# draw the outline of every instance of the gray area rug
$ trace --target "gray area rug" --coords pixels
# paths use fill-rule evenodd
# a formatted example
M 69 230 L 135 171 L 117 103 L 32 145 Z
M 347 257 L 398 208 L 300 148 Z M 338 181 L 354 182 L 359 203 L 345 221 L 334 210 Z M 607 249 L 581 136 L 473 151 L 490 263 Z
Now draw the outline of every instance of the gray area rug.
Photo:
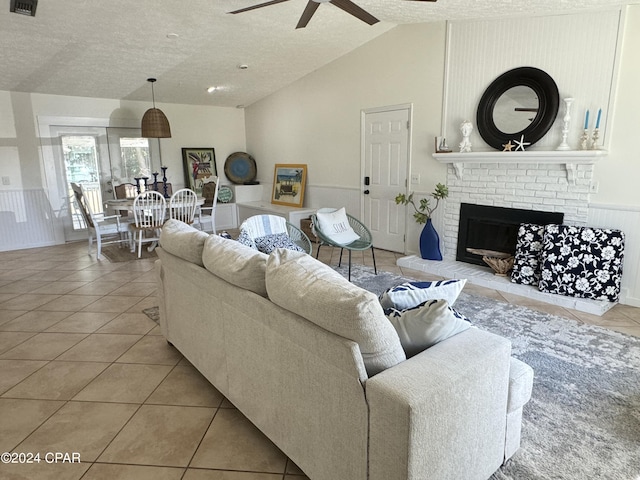
M 585 325 L 575 321 L 462 292 L 454 307 L 472 320 L 478 327 L 510 339 L 513 346 L 513 355 L 532 366 L 535 372 L 532 400 L 524 407 L 521 448 L 511 460 L 492 476 L 492 480 L 585 480 L 596 479 L 619 480 L 640 480 L 640 339 L 594 326 Z M 385 272 L 374 275 L 372 269 L 355 265 L 352 269 L 352 282 L 377 294 L 407 279 Z M 143 311 L 157 322 L 157 307 Z M 347 267 L 335 268 L 346 277 Z

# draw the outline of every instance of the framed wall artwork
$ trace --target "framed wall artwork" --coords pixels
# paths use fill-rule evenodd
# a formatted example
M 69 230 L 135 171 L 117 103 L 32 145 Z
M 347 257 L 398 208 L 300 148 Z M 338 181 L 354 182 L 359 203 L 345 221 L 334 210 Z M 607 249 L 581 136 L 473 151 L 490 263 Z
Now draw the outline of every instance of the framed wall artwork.
M 217 176 L 217 168 L 215 158 L 215 149 L 206 147 L 204 148 L 182 148 L 183 164 L 185 179 L 185 187 L 194 190 L 200 197 L 202 194 L 202 189 L 206 179 L 212 176 Z
M 275 164 L 274 177 L 271 203 L 281 205 L 298 207 L 302 207 L 304 198 L 307 170 L 307 164 Z

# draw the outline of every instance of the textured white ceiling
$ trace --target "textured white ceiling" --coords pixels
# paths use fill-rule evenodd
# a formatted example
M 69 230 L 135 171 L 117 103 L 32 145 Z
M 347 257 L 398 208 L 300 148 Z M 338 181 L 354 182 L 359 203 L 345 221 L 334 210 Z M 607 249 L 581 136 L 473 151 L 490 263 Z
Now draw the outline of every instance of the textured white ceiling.
M 321 4 L 307 28 L 296 30 L 295 26 L 308 0 L 294 0 L 236 15 L 227 12 L 259 3 L 266 0 L 40 0 L 35 18 L 10 13 L 7 1 L 0 13 L 0 90 L 148 101 L 151 97 L 147 77 L 156 77 L 156 102 L 227 106 L 248 105 L 289 84 L 400 24 L 453 20 L 575 12 L 639 2 L 619 0 L 440 0 L 436 3 L 401 0 L 354 0 L 357 4 L 382 21 L 371 27 L 330 4 Z M 215 94 L 207 94 L 206 88 L 213 85 L 221 87 Z M 248 64 L 247 70 L 237 69 L 238 64 Z M 179 34 L 177 39 L 166 38 L 169 33 Z

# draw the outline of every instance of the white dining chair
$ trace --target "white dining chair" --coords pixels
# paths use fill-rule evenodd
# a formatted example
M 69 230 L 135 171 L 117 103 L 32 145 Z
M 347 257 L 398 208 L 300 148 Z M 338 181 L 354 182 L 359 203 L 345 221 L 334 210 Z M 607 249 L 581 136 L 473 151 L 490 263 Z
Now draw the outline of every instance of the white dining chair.
M 197 206 L 197 195 L 192 189 L 184 188 L 175 192 L 169 199 L 169 217 L 172 219 L 176 219 L 188 224 L 193 224 Z
M 203 186 L 202 194 L 204 198 L 204 204 L 198 207 L 196 215 L 195 224 L 197 227 L 206 232 L 210 231 L 215 234 L 216 233 L 215 216 L 219 186 L 219 177 L 215 176 L 207 178 Z
M 166 211 L 166 202 L 164 197 L 161 193 L 150 190 L 137 195 L 133 203 L 133 210 L 135 222 L 131 227 L 134 233 L 134 240 L 137 244 L 138 248 L 138 257 L 141 258 L 142 243 L 153 242 L 147 250 L 152 251 L 159 239 L 161 229 L 165 219 Z
M 120 215 L 105 215 L 104 212 L 94 212 L 91 203 L 87 199 L 83 186 L 75 183 L 71 183 L 72 188 L 76 205 L 80 213 L 88 231 L 89 253 L 91 253 L 94 238 L 95 238 L 97 247 L 97 258 L 101 256 L 102 245 L 117 243 L 121 244 L 125 242 L 131 244 L 131 233 L 127 222 L 122 219 Z

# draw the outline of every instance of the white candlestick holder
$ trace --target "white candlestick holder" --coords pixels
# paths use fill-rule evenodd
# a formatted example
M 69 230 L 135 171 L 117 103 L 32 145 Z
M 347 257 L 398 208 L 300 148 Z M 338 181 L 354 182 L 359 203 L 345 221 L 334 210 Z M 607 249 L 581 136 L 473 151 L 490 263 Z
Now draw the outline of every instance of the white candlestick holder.
M 563 100 L 565 104 L 565 114 L 563 118 L 562 137 L 562 141 L 558 147 L 557 146 L 557 150 L 564 151 L 571 149 L 567 141 L 568 136 L 570 128 L 571 114 L 571 108 L 574 98 L 565 98 Z
M 593 132 L 591 142 L 590 149 L 593 150 L 599 150 L 600 148 L 598 143 L 599 137 L 599 129 L 595 128 Z
M 580 146 L 581 150 L 588 150 L 589 148 L 589 143 L 590 137 L 588 129 L 584 129 L 583 133 L 580 140 Z

